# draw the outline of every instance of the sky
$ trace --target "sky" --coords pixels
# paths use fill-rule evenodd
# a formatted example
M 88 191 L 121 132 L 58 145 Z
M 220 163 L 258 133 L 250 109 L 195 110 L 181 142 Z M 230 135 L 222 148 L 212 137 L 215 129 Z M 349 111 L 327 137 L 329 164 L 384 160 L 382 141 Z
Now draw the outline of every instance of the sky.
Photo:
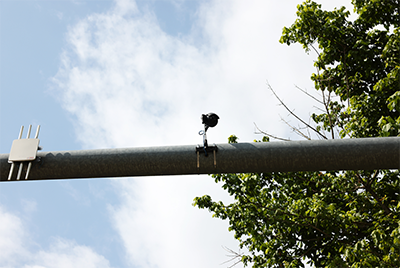
M 296 6 L 303 1 L 211 0 L 207 1 L 161 0 L 136 1 L 132 0 L 46 0 L 0 0 L 0 153 L 9 153 L 13 139 L 17 138 L 21 126 L 41 125 L 39 137 L 43 151 L 61 151 L 89 149 L 201 144 L 203 139 L 197 132 L 202 129 L 200 117 L 202 113 L 215 112 L 220 118 L 218 125 L 208 131 L 209 143 L 225 143 L 231 134 L 238 136 L 241 143 L 263 138 L 254 126 L 276 136 L 301 140 L 281 119 L 295 126 L 300 126 L 279 103 L 268 88 L 268 82 L 289 108 L 307 121 L 312 113 L 317 112 L 318 104 L 295 87 L 300 87 L 316 96 L 310 76 L 314 71 L 315 53 L 306 54 L 299 45 L 288 46 L 278 43 L 283 27 L 291 25 L 296 18 Z M 0 267 L 155 267 L 229 267 L 227 248 L 239 252 L 238 243 L 228 229 L 228 223 L 211 217 L 210 212 L 192 207 L 194 197 L 207 194 L 226 203 L 233 201 L 209 175 L 150 177 L 11 182 L 0 184 Z M 323 7 L 330 10 L 351 2 L 322 0 Z

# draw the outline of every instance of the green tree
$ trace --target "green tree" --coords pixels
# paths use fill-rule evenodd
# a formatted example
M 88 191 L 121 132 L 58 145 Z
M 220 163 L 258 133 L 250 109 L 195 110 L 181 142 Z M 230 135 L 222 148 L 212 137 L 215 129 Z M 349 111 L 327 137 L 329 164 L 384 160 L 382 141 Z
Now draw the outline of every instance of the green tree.
M 306 257 L 315 267 L 400 267 L 400 179 L 398 170 L 366 170 L 362 171 L 297 172 L 287 173 L 278 172 L 257 174 L 218 174 L 213 176 L 218 183 L 234 197 L 234 202 L 230 204 L 214 201 L 207 195 L 195 198 L 194 205 L 212 212 L 214 217 L 229 221 L 229 229 L 240 242 L 240 246 L 249 252 L 237 255 L 244 264 L 256 267 L 304 267 L 302 260 Z M 311 115 L 316 125 L 314 130 L 320 137 L 341 138 L 348 137 L 353 138 L 391 136 L 400 136 L 400 29 L 399 0 L 352 0 L 357 17 L 354 21 L 349 20 L 350 13 L 343 8 L 325 12 L 316 2 L 307 1 L 298 6 L 297 19 L 291 27 L 284 28 L 280 42 L 288 45 L 295 43 L 302 44 L 306 52 L 313 50 L 318 54 L 315 64 L 316 73 L 311 76 L 317 90 L 321 92 L 325 113 Z M 228 142 L 237 142 L 237 137 L 231 136 Z

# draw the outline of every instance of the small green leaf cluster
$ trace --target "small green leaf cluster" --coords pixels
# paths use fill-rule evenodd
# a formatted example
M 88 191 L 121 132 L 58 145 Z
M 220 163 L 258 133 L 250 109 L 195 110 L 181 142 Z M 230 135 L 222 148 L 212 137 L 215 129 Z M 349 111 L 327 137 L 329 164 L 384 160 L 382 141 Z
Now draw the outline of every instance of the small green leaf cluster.
M 234 135 L 231 135 L 228 139 L 228 143 L 237 143 L 238 137 Z

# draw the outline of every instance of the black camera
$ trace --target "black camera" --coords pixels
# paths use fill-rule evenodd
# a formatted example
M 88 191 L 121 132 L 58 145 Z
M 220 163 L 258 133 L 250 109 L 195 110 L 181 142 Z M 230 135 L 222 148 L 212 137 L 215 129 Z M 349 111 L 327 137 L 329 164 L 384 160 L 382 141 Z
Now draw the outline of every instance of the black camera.
M 203 123 L 205 127 L 205 131 L 207 131 L 209 127 L 215 127 L 217 125 L 219 117 L 217 114 L 213 113 L 210 113 L 206 114 L 202 114 L 201 120 L 202 118 L 202 123 Z

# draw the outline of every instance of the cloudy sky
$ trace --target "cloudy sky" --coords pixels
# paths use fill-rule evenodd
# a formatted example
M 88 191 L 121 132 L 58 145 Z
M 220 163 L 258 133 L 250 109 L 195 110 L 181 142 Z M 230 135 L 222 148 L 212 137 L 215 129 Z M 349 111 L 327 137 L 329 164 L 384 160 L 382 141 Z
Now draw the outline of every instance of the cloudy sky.
M 9 153 L 12 141 L 17 138 L 21 125 L 42 126 L 39 138 L 44 151 L 59 151 L 84 149 L 197 144 L 203 142 L 198 132 L 202 127 L 200 117 L 201 113 L 216 112 L 220 117 L 219 125 L 207 132 L 211 143 L 224 143 L 231 134 L 237 135 L 242 143 L 263 138 L 255 132 L 254 122 L 263 130 L 278 136 L 299 139 L 281 119 L 288 121 L 295 126 L 299 126 L 279 104 L 267 87 L 267 81 L 291 109 L 307 120 L 318 104 L 294 87 L 296 85 L 313 93 L 313 85 L 309 78 L 314 69 L 313 64 L 316 54 L 305 54 L 300 45 L 285 46 L 278 42 L 283 28 L 294 23 L 296 7 L 302 0 L 272 1 L 217 0 L 211 1 L 159 0 L 137 1 L 129 0 L 101 1 L 59 0 L 37 1 L 1 0 L 0 8 L 0 153 Z M 19 182 L 0 183 L 0 267 L 203 267 L 229 267 L 226 248 L 238 251 L 238 245 L 225 222 L 212 218 L 210 213 L 191 206 L 194 197 L 209 194 L 216 200 L 231 200 L 209 176 L 183 176 Z M 322 0 L 323 8 L 333 9 L 332 1 Z M 335 1 L 336 6 L 349 5 L 349 1 Z

